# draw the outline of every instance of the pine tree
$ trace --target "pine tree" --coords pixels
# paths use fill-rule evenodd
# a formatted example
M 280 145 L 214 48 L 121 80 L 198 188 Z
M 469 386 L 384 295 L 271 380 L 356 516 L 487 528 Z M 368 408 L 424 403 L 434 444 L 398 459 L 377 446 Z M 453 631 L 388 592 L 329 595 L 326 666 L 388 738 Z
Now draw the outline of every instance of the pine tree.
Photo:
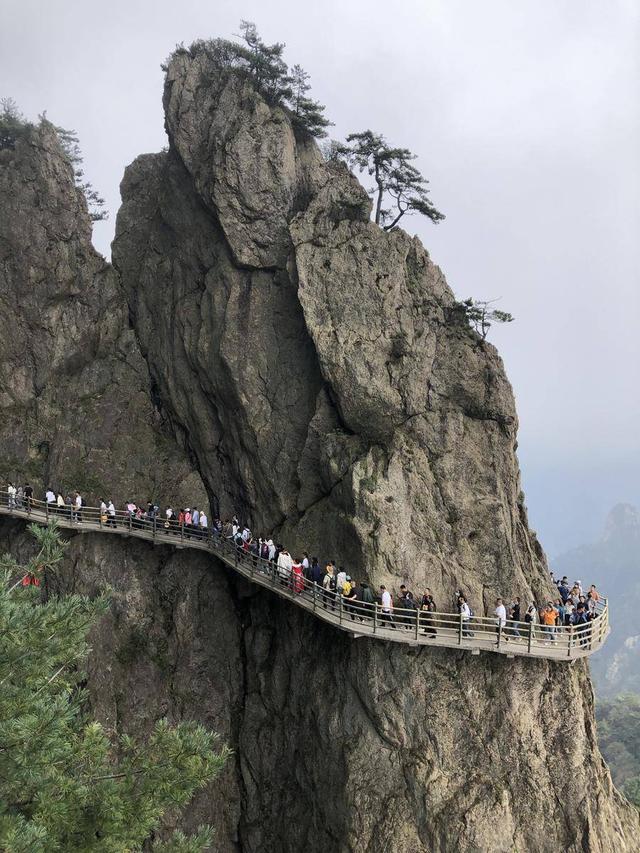
M 0 560 L 0 851 L 14 853 L 120 853 L 139 850 L 160 825 L 165 811 L 186 805 L 195 791 L 217 776 L 229 752 L 227 748 L 215 752 L 216 736 L 194 723 L 182 723 L 174 728 L 161 719 L 145 743 L 124 735 L 112 742 L 98 722 L 85 718 L 82 666 L 88 653 L 87 633 L 110 606 L 104 596 L 93 600 L 80 596 L 50 597 L 39 581 L 50 576 L 63 557 L 63 544 L 55 527 L 29 526 L 38 543 L 38 553 L 22 568 L 9 555 Z M 154 845 L 151 849 L 168 853 L 197 853 L 209 847 L 212 832 L 206 826 L 189 838 L 178 832 L 167 843 Z
M 26 134 L 32 126 L 24 117 L 20 111 L 15 101 L 10 97 L 0 99 L 0 150 L 5 149 L 13 149 L 18 138 Z
M 258 32 L 256 26 L 253 22 L 242 20 L 240 24 L 240 36 L 247 46 L 240 46 L 238 55 L 246 60 L 250 75 L 256 88 L 273 104 L 279 104 L 291 97 L 291 84 L 287 65 L 283 58 L 284 43 L 265 44 Z
M 388 231 L 394 229 L 404 214 L 418 212 L 425 216 L 435 223 L 444 219 L 444 215 L 437 210 L 428 197 L 427 181 L 411 162 L 417 156 L 405 148 L 392 148 L 382 135 L 367 130 L 362 132 L 350 134 L 347 138 L 346 143 L 338 148 L 337 152 L 353 166 L 373 177 L 376 186 L 369 191 L 374 197 L 374 221 Z M 391 203 L 391 207 L 383 206 Z
M 325 106 L 309 98 L 308 93 L 311 88 L 309 81 L 310 76 L 300 65 L 296 64 L 292 67 L 290 75 L 291 85 L 291 91 L 290 104 L 293 116 L 296 122 L 303 127 L 312 135 L 318 138 L 323 138 L 327 136 L 326 128 L 332 124 L 324 115 Z
M 496 300 L 475 300 L 471 298 L 455 303 L 455 310 L 463 315 L 466 320 L 485 341 L 491 326 L 495 323 L 506 323 L 513 322 L 514 318 L 511 314 L 492 307 Z
M 105 201 L 93 187 L 91 183 L 83 180 L 84 174 L 82 167 L 83 159 L 77 134 L 74 130 L 70 130 L 60 127 L 55 127 L 60 142 L 72 166 L 76 185 L 83 193 L 87 202 L 88 210 L 91 221 L 100 221 L 108 218 L 108 212 L 104 209 Z

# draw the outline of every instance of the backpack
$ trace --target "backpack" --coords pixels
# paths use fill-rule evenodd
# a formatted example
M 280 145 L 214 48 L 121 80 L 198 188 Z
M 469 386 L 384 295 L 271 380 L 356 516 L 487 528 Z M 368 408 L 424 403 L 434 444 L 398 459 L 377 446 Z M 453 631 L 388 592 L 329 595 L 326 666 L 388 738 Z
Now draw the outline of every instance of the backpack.
M 333 574 L 330 579 L 329 585 L 329 589 L 333 591 L 337 591 L 337 577 Z

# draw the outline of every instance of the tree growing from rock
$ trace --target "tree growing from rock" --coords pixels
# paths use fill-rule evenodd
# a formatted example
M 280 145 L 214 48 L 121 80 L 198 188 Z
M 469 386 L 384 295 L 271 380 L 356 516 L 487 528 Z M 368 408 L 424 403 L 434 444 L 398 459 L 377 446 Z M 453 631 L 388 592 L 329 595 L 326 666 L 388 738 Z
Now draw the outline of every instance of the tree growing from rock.
M 195 792 L 217 776 L 229 753 L 225 747 L 216 752 L 216 736 L 194 723 L 182 723 L 174 727 L 161 719 L 145 742 L 123 735 L 113 740 L 98 722 L 85 717 L 82 667 L 88 654 L 87 633 L 110 606 L 104 596 L 93 600 L 78 595 L 51 597 L 40 583 L 54 573 L 63 556 L 63 544 L 55 527 L 29 526 L 38 543 L 38 553 L 23 567 L 8 555 L 0 563 L 0 850 L 15 853 L 47 853 L 56 849 L 68 853 L 102 853 L 145 849 L 175 853 L 197 853 L 209 847 L 213 833 L 205 826 L 189 837 L 178 831 L 164 844 L 149 841 L 167 811 L 185 806 Z
M 84 194 L 87 204 L 89 214 L 91 221 L 99 221 L 107 218 L 108 214 L 104 207 L 105 201 L 93 187 L 91 183 L 83 180 L 84 172 L 81 167 L 83 160 L 76 131 L 54 126 L 62 146 L 71 164 L 76 185 Z M 2 98 L 0 102 L 0 150 L 9 148 L 13 150 L 18 139 L 26 137 L 33 128 L 33 124 L 27 121 L 12 98 Z M 46 114 L 39 117 L 41 122 L 46 121 Z
M 13 149 L 17 140 L 22 136 L 24 136 L 32 126 L 24 117 L 20 111 L 14 99 L 7 97 L 0 99 L 0 150 L 5 149 Z
M 326 136 L 326 129 L 331 123 L 324 115 L 325 106 L 309 97 L 310 85 L 310 75 L 298 64 L 289 69 L 284 57 L 285 43 L 266 44 L 259 33 L 255 23 L 243 19 L 240 23 L 238 37 L 241 43 L 225 39 L 198 40 L 192 43 L 188 50 L 181 45 L 177 47 L 172 56 L 182 52 L 194 55 L 203 50 L 220 68 L 232 68 L 248 77 L 254 87 L 270 104 L 283 106 L 289 110 L 294 123 L 315 137 L 322 138 Z M 161 66 L 166 72 L 169 60 Z
M 84 181 L 84 171 L 82 167 L 83 159 L 77 134 L 74 130 L 70 130 L 60 127 L 55 127 L 62 146 L 72 166 L 76 185 L 83 193 L 87 202 L 88 211 L 91 221 L 100 221 L 108 218 L 108 214 L 104 207 L 105 201 L 88 181 Z
M 369 190 L 374 200 L 374 221 L 387 231 L 394 229 L 405 214 L 420 213 L 436 223 L 444 219 L 444 214 L 437 210 L 429 198 L 428 182 L 411 162 L 417 158 L 409 149 L 391 147 L 382 135 L 368 130 L 348 135 L 345 144 L 337 146 L 334 150 L 337 155 L 346 159 L 350 166 L 358 168 L 360 172 L 365 172 L 373 178 L 375 186 Z
M 290 77 L 291 83 L 291 94 L 289 102 L 295 121 L 306 129 L 309 133 L 318 138 L 323 138 L 327 136 L 326 128 L 332 124 L 324 115 L 325 106 L 307 96 L 311 88 L 309 81 L 310 76 L 299 64 L 292 66 Z
M 456 308 L 463 313 L 464 317 L 475 330 L 485 340 L 491 327 L 495 323 L 506 323 L 513 322 L 514 318 L 511 314 L 492 307 L 497 300 L 475 300 L 470 298 L 456 304 Z

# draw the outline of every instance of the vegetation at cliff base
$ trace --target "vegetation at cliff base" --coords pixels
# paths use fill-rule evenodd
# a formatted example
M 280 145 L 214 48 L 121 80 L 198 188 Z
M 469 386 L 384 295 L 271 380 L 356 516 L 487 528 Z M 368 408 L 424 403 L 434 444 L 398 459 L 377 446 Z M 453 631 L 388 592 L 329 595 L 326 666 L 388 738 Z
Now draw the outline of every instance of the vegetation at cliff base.
M 83 665 L 88 653 L 87 633 L 110 607 L 104 596 L 92 600 L 78 595 L 56 596 L 48 593 L 48 581 L 63 557 L 63 544 L 55 527 L 43 528 L 31 524 L 30 530 L 37 541 L 38 553 L 23 567 L 10 556 L 2 557 L 0 569 L 0 851 L 8 853 L 92 853 L 119 853 L 141 849 L 177 853 L 196 853 L 209 848 L 212 832 L 206 826 L 190 837 L 178 832 L 163 844 L 152 840 L 166 813 L 184 807 L 196 791 L 216 777 L 229 754 L 226 748 L 217 748 L 217 737 L 193 722 L 171 726 L 164 720 L 158 721 L 145 742 L 125 735 L 114 736 L 86 714 Z
M 632 694 L 622 694 L 611 700 L 599 700 L 596 705 L 596 717 L 598 725 L 598 740 L 601 751 L 610 768 L 614 783 L 620 788 L 630 801 L 640 808 L 640 695 Z

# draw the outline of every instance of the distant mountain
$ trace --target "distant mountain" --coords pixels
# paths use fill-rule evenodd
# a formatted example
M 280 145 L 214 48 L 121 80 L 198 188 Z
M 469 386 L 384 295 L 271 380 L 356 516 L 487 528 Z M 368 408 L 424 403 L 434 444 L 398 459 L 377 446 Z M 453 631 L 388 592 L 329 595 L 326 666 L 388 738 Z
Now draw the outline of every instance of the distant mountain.
M 592 658 L 592 672 L 597 691 L 602 696 L 611 696 L 621 692 L 640 692 L 640 511 L 630 504 L 618 504 L 609 512 L 601 540 L 563 553 L 552 562 L 556 576 L 568 575 L 570 581 L 579 579 L 585 584 L 596 583 L 601 592 L 608 596 L 611 610 L 611 634 L 604 648 Z

